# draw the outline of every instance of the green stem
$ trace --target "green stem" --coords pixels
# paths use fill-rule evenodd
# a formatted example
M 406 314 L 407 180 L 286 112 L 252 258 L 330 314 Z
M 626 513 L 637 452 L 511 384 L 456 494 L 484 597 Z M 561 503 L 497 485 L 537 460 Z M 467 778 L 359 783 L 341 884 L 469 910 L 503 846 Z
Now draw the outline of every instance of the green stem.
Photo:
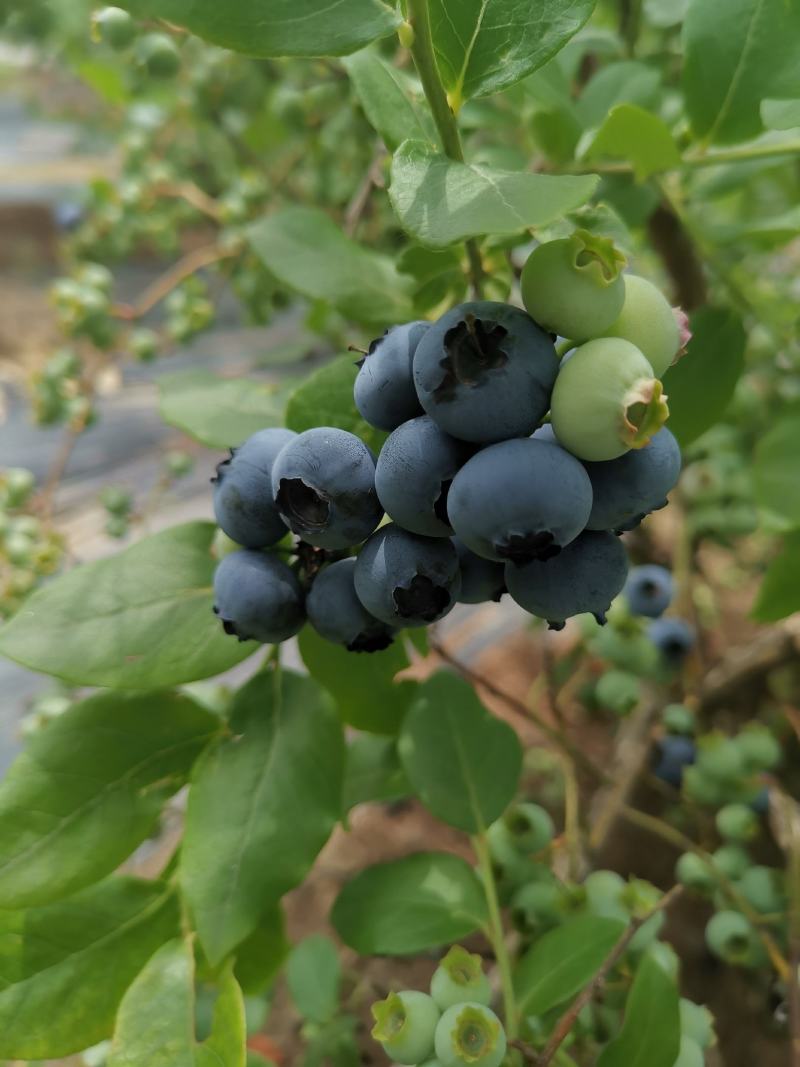
M 800 139 L 788 142 L 721 149 L 710 152 L 696 152 L 683 155 L 676 166 L 666 168 L 656 173 L 705 168 L 729 163 L 748 162 L 767 158 L 800 157 Z M 623 162 L 609 162 L 588 165 L 574 169 L 572 173 L 631 174 L 634 169 L 631 163 Z
M 408 20 L 413 29 L 414 35 L 411 52 L 426 97 L 428 101 L 444 152 L 453 161 L 464 163 L 464 155 L 456 118 L 450 106 L 439 72 L 435 57 L 428 4 L 428 0 L 407 0 Z M 469 266 L 469 273 L 474 296 L 479 300 L 482 295 L 483 267 L 477 242 L 472 238 L 465 242 Z
M 517 1037 L 518 1029 L 517 1009 L 512 977 L 511 960 L 506 943 L 495 878 L 491 863 L 486 833 L 483 831 L 471 839 L 478 861 L 478 866 L 484 888 L 489 916 L 489 923 L 487 934 L 490 939 L 499 971 L 504 1008 L 505 1027 L 508 1038 L 512 1040 Z

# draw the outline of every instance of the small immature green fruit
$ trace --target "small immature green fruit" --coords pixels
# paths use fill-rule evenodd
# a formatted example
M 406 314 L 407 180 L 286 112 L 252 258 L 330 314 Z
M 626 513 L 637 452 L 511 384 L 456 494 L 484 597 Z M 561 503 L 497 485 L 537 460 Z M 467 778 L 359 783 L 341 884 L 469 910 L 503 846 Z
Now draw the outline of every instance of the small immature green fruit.
M 608 328 L 602 331 L 604 336 L 617 337 L 627 340 L 640 349 L 652 367 L 656 376 L 661 377 L 675 359 L 682 345 L 681 332 L 674 311 L 659 289 L 645 278 L 626 274 L 623 278 L 624 290 L 624 302 L 619 316 Z
M 672 734 L 691 736 L 696 732 L 696 721 L 694 713 L 687 706 L 680 704 L 670 704 L 665 707 L 662 714 L 662 721 L 667 731 Z
M 774 915 L 782 913 L 786 906 L 786 891 L 783 871 L 756 864 L 748 868 L 737 882 L 736 887 L 739 892 L 758 913 L 765 915 Z
M 371 1036 L 382 1045 L 388 1055 L 402 1065 L 418 1064 L 431 1056 L 434 1048 L 434 1037 L 440 1017 L 439 1009 L 431 997 L 419 991 L 404 991 L 397 993 L 391 993 L 387 998 L 372 1005 L 372 1012 L 375 1022 Z
M 436 1057 L 444 1067 L 461 1067 L 466 1064 L 472 1067 L 499 1067 L 505 1056 L 507 1045 L 505 1031 L 498 1017 L 485 1005 L 469 1002 L 452 1006 L 445 1011 L 436 1027 L 435 1040 Z
M 719 734 L 713 734 L 701 739 L 698 749 L 697 767 L 704 775 L 722 783 L 729 783 L 741 777 L 746 771 L 745 761 L 739 742 Z
M 556 925 L 564 917 L 561 905 L 562 897 L 557 880 L 534 882 L 520 886 L 511 899 L 511 916 L 517 929 L 529 933 L 536 933 Z
M 631 449 L 643 448 L 666 422 L 669 412 L 661 383 L 655 378 L 652 368 L 638 348 L 627 341 L 615 338 L 602 338 L 582 344 L 561 365 L 551 397 L 551 425 L 559 443 L 579 459 L 597 462 L 615 459 Z
M 686 998 L 681 998 L 679 1004 L 681 1027 L 682 1033 L 702 1048 L 707 1048 L 714 1044 L 716 1036 L 714 1030 L 714 1018 L 709 1009 Z
M 697 856 L 694 852 L 684 852 L 675 866 L 675 876 L 681 884 L 685 885 L 687 889 L 695 889 L 699 893 L 709 893 L 714 889 L 716 882 L 713 869 L 701 856 Z
M 638 678 L 629 672 L 618 670 L 608 670 L 599 678 L 595 688 L 595 698 L 600 706 L 619 715 L 626 715 L 636 707 L 641 697 L 641 686 Z
M 739 733 L 735 739 L 735 743 L 741 755 L 747 770 L 751 772 L 772 770 L 780 763 L 782 752 L 780 744 L 771 732 L 765 727 L 758 725 L 754 725 L 746 728 Z
M 620 875 L 612 871 L 600 870 L 589 873 L 583 884 L 588 910 L 594 915 L 610 918 L 628 919 L 629 915 L 623 899 L 623 894 L 626 888 L 626 883 Z
M 180 51 L 169 35 L 158 33 L 151 33 L 141 39 L 138 50 L 138 57 L 150 75 L 157 78 L 170 79 L 178 73 L 181 63 Z
M 724 910 L 716 913 L 707 924 L 705 932 L 706 941 L 711 951 L 726 962 L 733 963 L 743 963 L 748 961 L 752 954 L 754 935 L 750 924 L 746 918 L 738 912 L 730 910 Z
M 102 9 L 94 15 L 93 20 L 94 33 L 101 40 L 117 51 L 121 51 L 127 48 L 133 41 L 137 34 L 137 26 L 129 13 L 118 7 L 110 6 Z
M 723 876 L 731 880 L 735 880 L 741 877 L 751 864 L 750 856 L 740 845 L 728 844 L 720 847 L 712 854 L 715 867 L 720 871 Z
M 531 317 L 545 329 L 575 341 L 581 341 L 603 334 L 623 309 L 625 290 L 621 271 L 627 261 L 610 239 L 595 235 L 585 230 L 578 230 L 569 237 L 540 244 L 529 256 L 521 276 L 522 301 Z
M 523 802 L 514 805 L 505 813 L 502 819 L 516 848 L 524 853 L 537 853 L 550 844 L 554 836 L 554 825 L 549 813 L 538 804 Z
M 0 475 L 0 506 L 12 510 L 22 507 L 28 500 L 32 493 L 35 486 L 35 478 L 32 472 L 24 468 L 9 468 Z
M 449 950 L 432 976 L 430 991 L 433 999 L 440 1010 L 444 1011 L 454 1005 L 463 1003 L 468 1001 L 488 1005 L 491 999 L 491 989 L 487 976 L 483 973 L 480 955 L 470 953 L 461 946 L 455 945 Z
M 718 811 L 716 817 L 716 825 L 720 835 L 728 841 L 741 842 L 752 840 L 758 833 L 759 827 L 759 819 L 751 808 L 744 804 L 732 803 L 725 806 Z

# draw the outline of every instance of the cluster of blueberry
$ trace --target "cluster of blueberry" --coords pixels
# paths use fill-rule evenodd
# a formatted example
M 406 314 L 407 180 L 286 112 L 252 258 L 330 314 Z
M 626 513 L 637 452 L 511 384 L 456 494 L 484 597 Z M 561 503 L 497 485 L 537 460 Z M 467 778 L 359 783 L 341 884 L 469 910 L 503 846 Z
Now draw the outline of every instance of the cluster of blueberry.
M 24 468 L 8 468 L 0 474 L 0 620 L 11 616 L 42 580 L 57 570 L 63 558 L 64 546 L 62 538 L 47 524 L 34 514 L 29 506 L 35 489 L 35 480 L 32 472 Z
M 491 988 L 477 954 L 471 954 L 460 946 L 453 946 L 441 961 L 431 980 L 430 995 L 412 990 L 393 993 L 371 1007 L 375 1022 L 372 1035 L 397 1064 L 430 1067 L 460 1067 L 469 1063 L 473 1067 L 499 1067 L 506 1055 L 507 1043 L 503 1024 L 490 1008 Z
M 140 35 L 138 25 L 127 11 L 114 6 L 109 6 L 98 11 L 93 18 L 93 30 L 95 38 L 104 42 L 116 51 L 123 52 L 135 46 L 135 59 L 151 76 L 166 79 L 174 77 L 180 69 L 180 52 L 172 38 L 168 34 L 154 32 Z
M 658 377 L 679 354 L 685 339 L 678 319 L 659 291 L 646 280 L 620 274 L 622 259 L 611 242 L 579 230 L 570 238 L 538 245 L 523 270 L 521 285 L 526 310 L 485 300 L 459 305 L 432 324 L 422 321 L 394 327 L 370 346 L 355 381 L 355 405 L 368 423 L 389 433 L 377 460 L 361 439 L 341 429 L 320 427 L 298 434 L 276 429 L 258 432 L 217 468 L 215 510 L 220 527 L 241 549 L 222 560 L 215 579 L 216 608 L 228 632 L 268 643 L 296 634 L 306 618 L 323 637 L 357 651 L 385 648 L 398 628 L 433 624 L 458 602 L 477 603 L 509 593 L 520 606 L 559 629 L 573 614 L 592 613 L 600 622 L 628 575 L 626 553 L 616 534 L 634 528 L 649 511 L 663 506 L 680 470 L 680 453 L 674 437 L 663 425 L 668 412 Z M 294 570 L 277 557 L 287 528 L 300 539 Z M 554 342 L 559 335 L 571 339 L 560 362 Z M 356 559 L 348 554 L 364 541 Z M 379 526 L 385 512 L 393 522 Z

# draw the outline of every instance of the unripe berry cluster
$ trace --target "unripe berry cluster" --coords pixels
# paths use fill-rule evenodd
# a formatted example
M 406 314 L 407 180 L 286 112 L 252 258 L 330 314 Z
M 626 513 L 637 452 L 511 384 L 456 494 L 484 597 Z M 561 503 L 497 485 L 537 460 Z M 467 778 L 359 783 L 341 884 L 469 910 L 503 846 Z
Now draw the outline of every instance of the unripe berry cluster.
M 460 601 L 472 603 L 499 598 L 506 590 L 522 608 L 560 630 L 570 616 L 591 612 L 600 622 L 627 579 L 627 558 L 617 534 L 635 527 L 647 513 L 664 505 L 681 469 L 678 444 L 663 424 L 668 412 L 658 376 L 677 355 L 683 341 L 674 316 L 659 292 L 642 278 L 629 285 L 620 271 L 621 258 L 611 243 L 580 231 L 569 239 L 538 246 L 523 271 L 522 296 L 531 314 L 507 304 L 481 301 L 459 305 L 434 323 L 416 322 L 394 327 L 370 346 L 355 381 L 354 402 L 365 421 L 390 434 L 377 458 L 358 437 L 339 428 L 319 427 L 300 434 L 268 429 L 251 438 L 217 469 L 215 508 L 218 524 L 243 549 L 223 559 L 215 584 L 218 612 L 230 633 L 262 641 L 279 641 L 299 631 L 306 616 L 322 636 L 357 651 L 385 647 L 395 630 L 437 622 Z M 294 567 L 263 550 L 279 543 L 289 530 L 299 539 Z M 583 342 L 560 361 L 554 344 L 556 331 Z
M 37 516 L 26 511 L 35 487 L 35 479 L 31 472 L 23 468 L 10 468 L 0 472 L 0 619 L 10 616 L 20 607 L 23 601 L 43 579 L 57 570 L 63 558 L 64 548 L 62 538 Z
M 490 1008 L 491 988 L 482 968 L 480 957 L 454 945 L 442 960 L 431 980 L 430 995 L 412 990 L 394 993 L 371 1007 L 375 1022 L 372 1034 L 391 1058 L 401 1065 L 423 1065 L 427 1067 L 499 1067 L 506 1054 L 507 1042 L 502 1023 Z

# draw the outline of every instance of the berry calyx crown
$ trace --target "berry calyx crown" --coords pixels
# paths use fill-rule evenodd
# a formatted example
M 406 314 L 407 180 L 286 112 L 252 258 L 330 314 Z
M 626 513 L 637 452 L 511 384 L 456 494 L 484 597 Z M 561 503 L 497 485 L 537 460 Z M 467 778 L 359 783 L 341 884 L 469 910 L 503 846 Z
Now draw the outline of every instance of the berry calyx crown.
M 619 277 L 627 262 L 626 258 L 610 238 L 600 236 L 580 228 L 574 232 L 569 239 L 569 255 L 574 268 L 582 273 L 590 275 L 598 284 L 607 287 L 614 283 Z
M 639 449 L 645 447 L 666 422 L 669 415 L 669 410 L 661 381 L 655 378 L 638 380 L 626 394 L 623 400 L 623 406 L 621 440 L 631 449 Z

